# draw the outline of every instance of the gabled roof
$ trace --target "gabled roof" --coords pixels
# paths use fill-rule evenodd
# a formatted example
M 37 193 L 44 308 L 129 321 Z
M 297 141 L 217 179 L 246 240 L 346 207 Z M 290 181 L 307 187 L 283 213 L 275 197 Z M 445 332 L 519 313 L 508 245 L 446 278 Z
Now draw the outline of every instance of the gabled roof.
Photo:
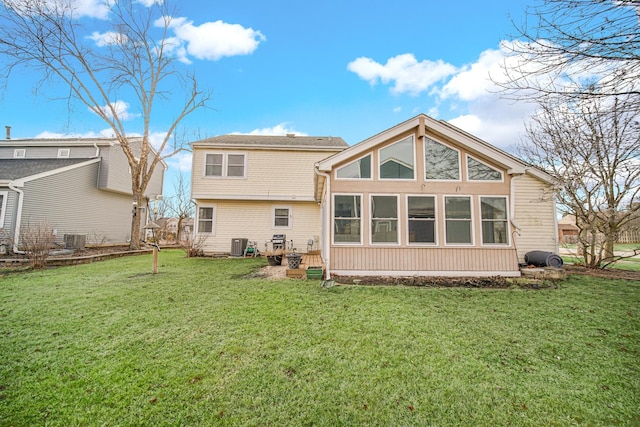
M 260 149 L 313 150 L 329 150 L 344 149 L 349 146 L 342 138 L 329 136 L 320 137 L 316 136 L 302 136 L 290 134 L 286 136 L 260 135 L 241 135 L 233 134 L 231 135 L 222 135 L 191 143 L 191 146 L 195 148 L 222 148 L 245 149 Z
M 64 159 L 0 159 L 0 181 L 14 181 L 19 180 L 26 181 L 34 179 L 41 176 L 51 175 L 61 170 L 66 170 L 84 164 L 94 163 L 101 160 L 98 158 L 91 159 L 81 158 L 66 158 Z
M 442 120 L 436 120 L 424 114 L 421 114 L 373 136 L 341 152 L 327 158 L 317 163 L 318 171 L 329 172 L 335 166 L 346 160 L 363 154 L 380 144 L 414 128 L 418 127 L 420 136 L 430 133 L 465 146 L 469 152 L 481 155 L 504 167 L 511 174 L 521 174 L 528 173 L 548 183 L 553 183 L 552 177 L 543 171 L 527 164 L 516 157 Z

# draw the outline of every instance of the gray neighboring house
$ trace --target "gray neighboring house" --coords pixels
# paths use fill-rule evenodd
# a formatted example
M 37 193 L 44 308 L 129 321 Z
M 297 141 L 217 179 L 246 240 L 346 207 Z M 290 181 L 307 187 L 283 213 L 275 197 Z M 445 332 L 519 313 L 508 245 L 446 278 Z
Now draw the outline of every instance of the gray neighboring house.
M 131 216 L 134 209 L 132 202 L 131 175 L 127 160 L 116 138 L 96 138 L 92 139 L 8 139 L 0 141 L 0 243 L 12 244 L 14 250 L 18 250 L 21 228 L 46 221 L 54 232 L 58 244 L 64 244 L 65 235 L 85 235 L 86 244 L 127 244 L 130 240 Z M 146 197 L 149 201 L 162 194 L 164 174 L 167 166 L 164 162 L 155 172 L 147 189 Z M 148 222 L 148 201 L 146 206 L 135 207 L 135 211 L 143 226 Z M 131 141 L 134 148 L 136 141 L 134 137 Z

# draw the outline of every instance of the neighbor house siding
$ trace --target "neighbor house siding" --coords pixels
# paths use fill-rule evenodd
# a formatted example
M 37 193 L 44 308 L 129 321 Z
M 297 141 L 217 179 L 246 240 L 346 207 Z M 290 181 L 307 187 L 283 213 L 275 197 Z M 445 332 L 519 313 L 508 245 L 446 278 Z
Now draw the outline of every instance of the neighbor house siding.
M 8 238 L 13 238 L 10 232 L 14 228 L 16 213 L 17 197 L 17 193 L 7 187 L 0 187 L 0 193 L 6 195 L 7 199 L 5 206 L 5 211 L 3 215 L 4 219 L 4 223 L 0 223 L 0 240 Z
M 234 197 L 241 196 L 247 199 L 278 200 L 286 200 L 295 197 L 303 197 L 309 200 L 313 198 L 314 192 L 314 163 L 328 156 L 334 152 L 293 151 L 289 150 L 270 150 L 216 149 L 196 148 L 194 152 L 192 184 L 192 194 L 197 198 L 205 198 L 212 195 Z M 246 155 L 246 178 L 224 178 L 204 176 L 204 164 L 206 153 L 237 153 Z
M 92 146 L 83 146 L 61 145 L 52 146 L 26 145 L 24 146 L 12 145 L 9 147 L 0 147 L 0 158 L 14 158 L 14 151 L 16 148 L 25 149 L 25 158 L 31 159 L 36 158 L 57 158 L 59 148 L 60 149 L 69 149 L 69 158 L 95 158 L 96 148 Z
M 63 242 L 64 234 L 87 234 L 87 243 L 125 243 L 129 240 L 131 219 L 131 197 L 98 190 L 95 186 L 100 163 L 94 163 L 86 166 L 27 182 L 24 187 L 24 200 L 22 222 L 23 227 L 45 221 L 57 232 L 57 242 Z
M 308 240 L 316 238 L 320 233 L 320 209 L 316 202 L 294 202 L 244 201 L 200 200 L 199 205 L 206 207 L 215 206 L 214 231 L 210 234 L 198 234 L 195 238 L 197 242 L 204 238 L 202 248 L 205 253 L 229 253 L 231 249 L 231 240 L 237 238 L 244 238 L 258 243 L 258 248 L 261 252 L 265 250 L 265 242 L 271 239 L 274 234 L 286 234 L 288 240 L 293 240 L 293 246 L 300 252 L 305 252 Z M 286 206 L 291 207 L 291 223 L 290 228 L 277 228 L 273 226 L 273 206 Z
M 114 146 L 104 150 L 104 164 L 101 168 L 101 174 L 99 184 L 99 188 L 107 190 L 129 194 L 132 194 L 131 187 L 131 171 L 126 156 L 119 145 Z
M 552 187 L 529 175 L 516 178 L 514 183 L 515 191 L 514 221 L 521 228 L 515 236 L 519 261 L 524 262 L 524 255 L 528 252 L 534 250 L 541 250 L 553 252 L 558 252 L 555 199 L 552 194 Z

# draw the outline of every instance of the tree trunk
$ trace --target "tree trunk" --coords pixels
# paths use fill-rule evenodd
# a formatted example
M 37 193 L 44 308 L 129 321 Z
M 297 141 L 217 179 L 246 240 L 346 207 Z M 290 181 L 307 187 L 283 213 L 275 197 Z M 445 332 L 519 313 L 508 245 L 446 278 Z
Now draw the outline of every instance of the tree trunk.
M 141 222 L 143 218 L 140 217 L 140 213 L 144 205 L 144 197 L 140 194 L 134 194 L 133 202 L 132 217 L 131 226 L 130 249 L 133 250 L 137 250 L 141 248 L 140 236 L 141 232 L 140 227 Z

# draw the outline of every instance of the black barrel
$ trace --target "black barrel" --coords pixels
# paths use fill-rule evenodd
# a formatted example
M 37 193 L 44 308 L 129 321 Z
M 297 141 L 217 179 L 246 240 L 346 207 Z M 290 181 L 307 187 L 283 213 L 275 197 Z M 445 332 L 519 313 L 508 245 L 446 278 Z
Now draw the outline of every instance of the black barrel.
M 531 265 L 538 267 L 552 267 L 559 268 L 563 266 L 563 262 L 562 258 L 558 255 L 551 252 L 538 250 L 534 251 L 526 252 L 524 259 L 526 264 Z

